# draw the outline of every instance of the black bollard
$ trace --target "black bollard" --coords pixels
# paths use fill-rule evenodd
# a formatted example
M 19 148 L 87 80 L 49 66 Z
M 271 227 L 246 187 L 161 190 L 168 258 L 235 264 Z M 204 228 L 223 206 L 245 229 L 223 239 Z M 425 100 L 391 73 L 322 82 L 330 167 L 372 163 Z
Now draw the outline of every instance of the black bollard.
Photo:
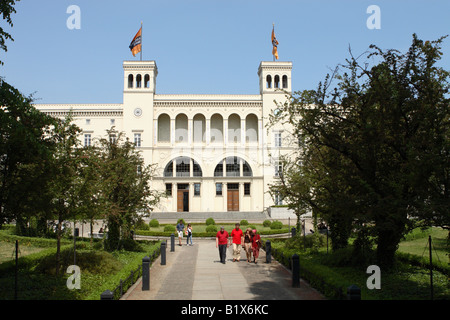
M 265 247 L 266 255 L 266 263 L 271 263 L 271 244 L 270 240 L 267 240 L 266 243 L 266 249 Z
M 166 265 L 166 250 L 167 242 L 165 241 L 161 243 L 161 265 Z
M 147 256 L 142 259 L 142 291 L 146 291 L 150 290 L 150 263 L 151 259 Z
M 347 288 L 347 300 L 361 300 L 361 291 L 359 287 L 355 285 L 352 285 Z
M 113 292 L 112 292 L 109 290 L 105 290 L 100 296 L 100 300 L 114 300 Z
M 175 250 L 175 236 L 172 232 L 171 237 L 171 250 L 169 251 L 174 252 Z
M 292 257 L 292 287 L 296 288 L 300 287 L 300 277 L 299 270 L 300 272 L 299 260 L 299 256 L 296 254 L 295 253 Z
M 294 226 L 291 230 L 291 236 L 294 237 L 296 236 L 296 229 Z

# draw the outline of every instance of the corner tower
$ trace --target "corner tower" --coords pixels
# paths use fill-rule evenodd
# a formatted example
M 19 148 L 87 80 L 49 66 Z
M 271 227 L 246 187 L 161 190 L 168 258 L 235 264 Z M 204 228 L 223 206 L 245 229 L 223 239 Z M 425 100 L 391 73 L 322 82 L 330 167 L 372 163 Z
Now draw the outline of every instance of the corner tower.
M 142 151 L 147 162 L 151 163 L 152 159 L 151 150 L 153 138 L 153 113 L 154 99 L 156 84 L 156 79 L 158 72 L 155 61 L 123 61 L 124 79 L 123 102 L 123 129 L 127 137 L 131 142 L 135 142 L 137 147 Z
M 286 102 L 292 92 L 291 74 L 292 68 L 292 62 L 280 62 L 262 61 L 259 66 L 258 72 L 261 98 L 262 102 L 263 128 L 266 128 L 264 136 L 262 154 L 264 166 L 263 165 L 264 193 L 264 208 L 268 207 L 274 204 L 281 204 L 272 198 L 269 192 L 269 185 L 273 183 L 279 176 L 279 169 L 281 156 L 290 151 L 292 146 L 289 142 L 289 129 L 282 124 L 276 124 L 271 127 L 267 127 L 270 116 L 276 112 L 277 104 L 282 104 Z

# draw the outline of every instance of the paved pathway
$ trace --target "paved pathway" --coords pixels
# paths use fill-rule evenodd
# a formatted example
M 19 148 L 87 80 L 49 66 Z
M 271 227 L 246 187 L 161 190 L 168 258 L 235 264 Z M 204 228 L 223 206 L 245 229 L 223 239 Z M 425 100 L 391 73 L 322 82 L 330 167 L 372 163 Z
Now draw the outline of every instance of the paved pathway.
M 325 299 L 322 295 L 302 280 L 299 288 L 292 288 L 292 279 L 290 271 L 273 259 L 271 263 L 267 264 L 264 250 L 260 250 L 259 264 L 247 263 L 245 253 L 242 249 L 240 262 L 232 262 L 232 247 L 227 250 L 227 264 L 220 263 L 218 250 L 215 245 L 215 240 L 197 240 L 193 246 L 175 246 L 175 252 L 170 252 L 170 241 L 168 241 L 168 247 L 166 255 L 166 265 L 161 265 L 159 257 L 152 265 L 150 271 L 150 290 L 142 291 L 141 278 L 121 299 L 125 300 L 310 300 Z

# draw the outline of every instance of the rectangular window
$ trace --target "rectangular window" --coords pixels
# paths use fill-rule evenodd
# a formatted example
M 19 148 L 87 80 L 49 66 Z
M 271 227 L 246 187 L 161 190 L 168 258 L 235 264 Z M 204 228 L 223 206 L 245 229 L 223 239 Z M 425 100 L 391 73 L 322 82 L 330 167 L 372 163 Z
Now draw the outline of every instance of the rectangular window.
M 244 195 L 250 195 L 250 183 L 244 183 Z
M 116 135 L 115 134 L 111 134 L 110 137 L 110 142 L 111 144 L 115 144 L 116 140 Z
M 275 196 L 275 205 L 283 205 L 283 200 L 279 193 L 276 193 Z
M 276 161 L 275 164 L 275 176 L 278 177 L 282 174 L 282 165 L 281 161 Z
M 167 183 L 166 186 L 166 195 L 168 196 L 172 196 L 172 185 L 171 183 Z
M 134 142 L 136 147 L 141 147 L 141 134 L 139 133 L 135 133 L 134 136 Z
M 216 183 L 216 196 L 222 196 L 222 183 Z
M 85 134 L 84 137 L 84 145 L 85 147 L 90 146 L 91 146 L 91 135 L 89 134 Z
M 200 196 L 200 183 L 194 183 L 194 196 Z
M 275 132 L 275 147 L 281 147 L 282 142 L 281 141 L 281 132 L 277 132 L 276 134 Z
M 190 159 L 185 157 L 183 157 L 176 160 L 176 176 L 179 177 L 189 177 L 190 175 Z

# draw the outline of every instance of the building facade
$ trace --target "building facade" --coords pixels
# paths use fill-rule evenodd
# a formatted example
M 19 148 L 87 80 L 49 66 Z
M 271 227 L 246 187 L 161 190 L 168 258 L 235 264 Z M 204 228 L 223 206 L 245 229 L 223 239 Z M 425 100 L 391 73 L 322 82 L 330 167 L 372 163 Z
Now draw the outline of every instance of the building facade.
M 261 212 L 274 205 L 282 205 L 282 198 L 269 195 L 269 185 L 276 180 L 281 169 L 279 159 L 280 155 L 292 153 L 298 146 L 287 128 L 281 126 L 267 127 L 270 115 L 277 111 L 277 103 L 284 103 L 292 89 L 291 78 L 292 62 L 261 62 L 258 69 L 260 93 L 255 95 L 181 95 L 156 93 L 157 66 L 155 61 L 123 61 L 124 76 L 123 104 L 92 104 L 74 105 L 38 104 L 36 108 L 55 117 L 64 117 L 72 109 L 74 121 L 83 131 L 80 141 L 85 145 L 92 145 L 94 138 L 105 137 L 111 126 L 124 133 L 139 148 L 147 164 L 158 164 L 157 174 L 152 181 L 152 188 L 166 191 L 167 197 L 162 199 L 155 212 L 223 212 L 228 211 Z

